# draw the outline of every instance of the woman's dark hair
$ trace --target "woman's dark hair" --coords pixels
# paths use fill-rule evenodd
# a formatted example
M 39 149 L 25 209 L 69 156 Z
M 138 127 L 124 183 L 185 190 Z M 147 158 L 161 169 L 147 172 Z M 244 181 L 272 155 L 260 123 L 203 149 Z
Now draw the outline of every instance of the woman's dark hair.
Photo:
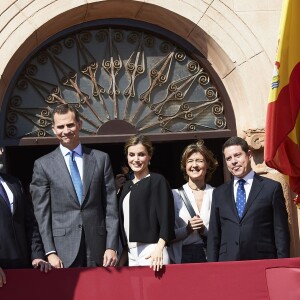
M 129 139 L 126 143 L 124 149 L 124 150 L 126 157 L 128 153 L 128 149 L 131 145 L 132 146 L 139 144 L 142 144 L 145 148 L 149 156 L 152 157 L 153 153 L 153 148 L 152 143 L 148 137 L 143 135 L 136 135 L 129 138 Z

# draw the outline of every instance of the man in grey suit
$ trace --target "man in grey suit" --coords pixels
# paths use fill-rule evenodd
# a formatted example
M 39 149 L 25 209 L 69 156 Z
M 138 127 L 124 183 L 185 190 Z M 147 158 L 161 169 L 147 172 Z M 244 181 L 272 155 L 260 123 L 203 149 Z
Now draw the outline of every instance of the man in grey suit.
M 290 257 L 290 238 L 287 213 L 282 188 L 279 182 L 258 175 L 251 169 L 251 160 L 252 154 L 247 143 L 244 139 L 237 137 L 232 137 L 226 141 L 223 147 L 223 153 L 228 169 L 234 177 L 233 179 L 214 190 L 213 195 L 208 237 L 208 245 L 207 249 L 208 261 L 223 261 L 246 260 L 284 258 Z
M 61 104 L 54 109 L 52 119 L 54 132 L 60 142 L 60 146 L 50 153 L 36 160 L 34 166 L 32 181 L 30 187 L 35 213 L 48 261 L 56 268 L 94 266 L 115 266 L 117 259 L 116 251 L 118 246 L 118 229 L 119 223 L 118 218 L 116 194 L 113 174 L 108 154 L 97 150 L 90 149 L 80 144 L 79 133 L 82 127 L 82 122 L 76 109 L 68 104 Z

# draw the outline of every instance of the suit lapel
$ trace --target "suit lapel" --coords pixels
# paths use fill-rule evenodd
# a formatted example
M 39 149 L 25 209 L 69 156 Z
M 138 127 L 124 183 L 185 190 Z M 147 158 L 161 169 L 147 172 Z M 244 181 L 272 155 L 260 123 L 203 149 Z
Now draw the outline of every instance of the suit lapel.
M 10 207 L 9 207 L 7 202 L 6 204 L 6 201 L 2 198 L 4 197 L 0 196 L 0 202 L 2 203 L 1 206 L 3 206 L 6 211 L 6 208 L 8 213 L 10 211 Z M 14 205 L 13 208 L 14 210 Z
M 17 207 L 18 207 L 21 195 L 20 195 L 18 190 L 15 185 L 17 184 L 12 184 L 8 182 L 6 182 L 6 183 L 11 191 L 13 195 L 13 209 L 12 214 L 14 214 L 17 209 Z
M 240 222 L 240 218 L 239 218 L 236 206 L 236 203 L 234 195 L 234 180 L 231 180 L 230 183 L 229 187 L 230 199 L 231 203 L 230 201 L 232 212 L 235 216 L 237 220 L 237 222 Z
M 247 200 L 243 215 L 243 218 L 247 212 L 259 194 L 263 186 L 261 180 L 257 174 L 255 174 L 253 178 L 252 186 L 250 191 L 249 196 Z
M 238 223 L 240 220 L 237 211 L 236 206 L 234 194 L 234 182 L 235 181 L 231 180 L 226 183 L 227 185 L 226 193 L 224 195 L 224 199 L 228 199 L 227 204 L 228 202 L 228 206 L 232 214 L 234 215 Z
M 17 187 L 18 183 L 14 181 L 12 181 L 8 176 L 7 178 L 6 174 L 0 174 L 3 179 L 12 193 L 13 195 L 13 209 L 12 214 L 14 214 L 16 210 L 18 205 L 19 205 L 20 197 L 22 197 L 22 194 L 21 196 L 19 190 Z M 4 199 L 1 198 L 0 201 L 4 201 L 3 202 L 8 209 L 10 209 Z
M 83 203 L 84 203 L 86 198 L 87 192 L 88 191 L 93 177 L 96 164 L 96 160 L 93 155 L 90 149 L 83 146 L 82 148 L 83 154 Z
M 64 183 L 64 184 L 69 191 L 72 196 L 72 197 L 77 204 L 79 204 L 77 197 L 77 196 L 71 177 L 70 173 L 66 164 L 65 158 L 64 157 L 60 149 L 60 147 L 58 147 L 53 153 L 54 164 L 53 164 L 56 169 L 57 166 L 60 170 L 61 177 L 60 178 Z

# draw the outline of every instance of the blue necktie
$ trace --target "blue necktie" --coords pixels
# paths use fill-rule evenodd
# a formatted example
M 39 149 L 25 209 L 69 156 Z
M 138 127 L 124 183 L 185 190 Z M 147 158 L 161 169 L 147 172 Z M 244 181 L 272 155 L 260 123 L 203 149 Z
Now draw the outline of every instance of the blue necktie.
M 244 179 L 240 179 L 239 181 L 238 179 L 238 185 L 239 183 L 237 190 L 236 201 L 236 205 L 239 217 L 241 220 L 243 213 L 246 202 L 246 195 L 244 186 L 245 182 L 245 180 Z
M 7 205 L 10 211 L 11 211 L 11 207 L 9 199 L 5 190 L 1 182 L 0 183 L 0 196 L 4 201 Z
M 72 180 L 77 196 L 78 200 L 80 204 L 82 203 L 83 193 L 83 187 L 79 172 L 75 159 L 75 151 L 70 151 L 69 154 L 70 152 L 69 162 L 70 172 Z

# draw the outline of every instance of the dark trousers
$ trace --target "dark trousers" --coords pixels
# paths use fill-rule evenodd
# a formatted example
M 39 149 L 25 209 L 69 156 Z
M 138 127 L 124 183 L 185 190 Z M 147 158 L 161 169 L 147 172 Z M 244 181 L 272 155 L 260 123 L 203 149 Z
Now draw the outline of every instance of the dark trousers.
M 194 263 L 207 262 L 205 250 L 203 244 L 192 244 L 190 245 L 184 245 L 182 248 L 182 258 L 181 263 Z

